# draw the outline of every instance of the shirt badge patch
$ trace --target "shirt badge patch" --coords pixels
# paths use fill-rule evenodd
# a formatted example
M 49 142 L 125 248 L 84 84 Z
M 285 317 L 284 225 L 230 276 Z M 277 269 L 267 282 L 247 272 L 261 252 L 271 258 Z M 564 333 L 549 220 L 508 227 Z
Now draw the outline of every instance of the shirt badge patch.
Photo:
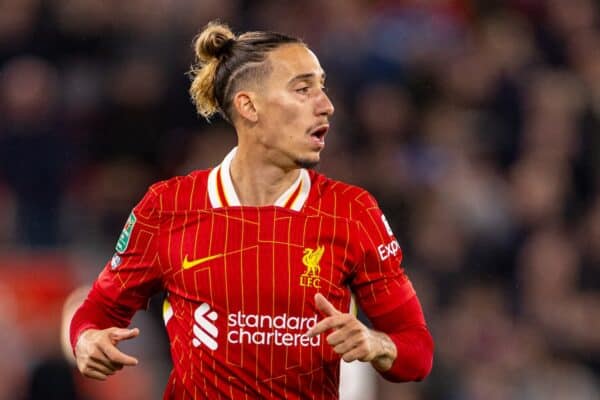
M 133 211 L 129 216 L 127 221 L 120 236 L 118 240 L 115 248 L 117 253 L 121 253 L 125 252 L 129 244 L 132 232 L 136 222 L 136 218 Z
M 300 285 L 304 287 L 309 287 L 320 288 L 320 268 L 319 264 L 324 252 L 324 246 L 320 246 L 316 249 L 306 248 L 304 250 L 304 255 L 302 259 L 302 262 L 306 268 L 306 270 L 300 277 Z
M 121 263 L 122 261 L 121 257 L 117 254 L 114 254 L 111 260 L 111 267 L 113 270 L 117 268 Z

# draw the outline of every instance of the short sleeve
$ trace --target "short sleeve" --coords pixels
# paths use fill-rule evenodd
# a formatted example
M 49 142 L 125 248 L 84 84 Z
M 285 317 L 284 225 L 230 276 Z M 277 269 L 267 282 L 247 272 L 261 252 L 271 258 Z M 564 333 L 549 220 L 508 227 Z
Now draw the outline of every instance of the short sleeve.
M 402 250 L 389 224 L 374 198 L 369 194 L 361 204 L 361 210 L 355 218 L 357 233 L 358 248 L 360 252 L 351 283 L 351 289 L 355 293 L 357 301 L 362 310 L 370 317 L 376 317 L 384 314 L 400 306 L 413 297 L 415 292 L 401 265 L 402 257 Z
M 104 302 L 133 310 L 143 309 L 147 307 L 148 299 L 154 294 L 161 289 L 161 275 L 158 263 L 159 215 L 158 198 L 156 193 L 152 187 L 134 208 L 128 217 L 122 231 L 117 240 L 114 254 L 101 273 L 94 285 L 94 289 L 103 297 Z

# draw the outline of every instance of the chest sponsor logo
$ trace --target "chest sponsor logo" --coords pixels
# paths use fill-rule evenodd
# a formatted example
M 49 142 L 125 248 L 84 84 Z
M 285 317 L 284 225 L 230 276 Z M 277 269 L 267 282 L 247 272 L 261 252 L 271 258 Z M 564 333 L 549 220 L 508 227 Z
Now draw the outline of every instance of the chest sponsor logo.
M 391 256 L 396 256 L 400 250 L 400 246 L 396 239 L 386 244 L 382 244 L 377 247 L 378 252 L 381 260 L 384 261 Z
M 307 287 L 320 288 L 320 274 L 321 268 L 319 264 L 324 252 L 324 246 L 320 246 L 315 249 L 307 248 L 304 249 L 304 254 L 302 260 L 302 262 L 306 268 L 306 270 L 300 277 L 300 286 Z
M 274 315 L 246 314 L 238 312 L 228 314 L 228 330 L 227 339 L 229 343 L 236 344 L 244 344 L 271 345 L 289 347 L 289 346 L 316 347 L 320 346 L 320 339 L 321 335 L 310 338 L 304 333 L 317 324 L 317 314 L 310 317 L 304 317 L 292 316 L 285 313 L 273 316 Z
M 232 344 L 246 344 L 284 346 L 318 347 L 321 343 L 320 335 L 312 338 L 307 337 L 305 332 L 317 324 L 317 315 L 306 317 L 291 316 L 286 313 L 276 315 L 254 314 L 246 314 L 239 311 L 235 313 L 229 313 L 227 317 L 227 341 Z M 205 346 L 213 351 L 218 349 L 219 330 L 215 324 L 219 315 L 206 303 L 202 303 L 194 312 L 193 338 L 192 343 L 194 347 Z
M 118 240 L 115 248 L 118 253 L 124 253 L 128 247 L 133 229 L 137 220 L 133 212 L 129 216 L 127 221 L 120 236 Z
M 202 344 L 214 351 L 218 348 L 218 343 L 216 340 L 219 333 L 218 329 L 214 323 L 218 319 L 218 314 L 211 309 L 210 305 L 206 303 L 202 303 L 194 312 L 193 338 L 192 343 L 194 347 L 198 347 Z

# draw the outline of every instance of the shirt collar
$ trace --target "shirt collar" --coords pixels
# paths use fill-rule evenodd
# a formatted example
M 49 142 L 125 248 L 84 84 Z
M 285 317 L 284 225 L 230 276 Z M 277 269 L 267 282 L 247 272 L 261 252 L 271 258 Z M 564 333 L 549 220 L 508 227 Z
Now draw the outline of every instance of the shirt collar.
M 237 151 L 237 147 L 234 147 L 226 156 L 221 164 L 211 170 L 208 177 L 208 192 L 210 202 L 213 208 L 229 207 L 234 206 L 241 206 L 241 204 L 234 187 L 231 177 L 230 169 L 231 163 Z M 307 199 L 310 192 L 311 182 L 309 174 L 306 169 L 301 169 L 298 177 L 292 185 L 275 201 L 274 206 L 286 208 L 296 211 L 300 211 Z

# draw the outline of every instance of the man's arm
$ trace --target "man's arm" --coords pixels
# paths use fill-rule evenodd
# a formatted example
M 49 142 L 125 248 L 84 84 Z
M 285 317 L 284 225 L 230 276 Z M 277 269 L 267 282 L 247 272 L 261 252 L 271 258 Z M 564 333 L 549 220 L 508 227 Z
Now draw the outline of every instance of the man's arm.
M 388 370 L 379 370 L 384 378 L 396 382 L 423 380 L 431 371 L 433 363 L 433 356 L 434 346 L 433 339 L 427 327 L 419 300 L 416 295 L 403 304 L 390 312 L 370 319 L 375 329 L 385 332 L 396 348 L 397 356 Z
M 433 341 L 425 324 L 422 311 L 416 295 L 401 306 L 389 313 L 380 316 L 372 320 L 376 330 L 368 328 L 352 314 L 342 313 L 338 310 L 321 294 L 316 294 L 315 299 L 315 305 L 327 316 L 307 332 L 307 336 L 312 337 L 330 330 L 334 331 L 327 336 L 327 341 L 342 358 L 348 362 L 357 360 L 371 363 L 386 379 L 397 382 L 422 380 L 428 375 L 432 367 L 433 349 Z
M 125 329 L 129 324 L 135 312 L 132 308 L 128 310 L 123 307 L 112 307 L 102 302 L 98 283 L 96 283 L 81 306 L 77 310 L 71 319 L 70 332 L 70 340 L 78 369 L 86 377 L 103 380 L 125 366 L 137 366 L 137 359 L 122 352 L 117 348 L 117 344 L 121 341 L 139 336 L 139 329 Z
M 354 250 L 351 254 L 355 265 L 349 284 L 359 306 L 373 324 L 374 330 L 368 329 L 351 315 L 331 316 L 339 322 L 340 318 L 348 321 L 341 330 L 340 334 L 333 333 L 331 340 L 344 351 L 346 341 L 350 340 L 348 347 L 354 346 L 347 357 L 371 362 L 384 378 L 393 381 L 411 381 L 424 379 L 429 373 L 432 367 L 433 351 L 433 341 L 425 322 L 422 310 L 415 291 L 402 266 L 402 251 L 386 219 L 373 196 L 364 191 L 353 201 L 355 211 L 351 216 L 356 228 L 353 235 Z M 357 348 L 355 341 L 357 337 L 363 345 Z M 362 358 L 354 358 L 357 352 L 361 352 Z
M 99 380 L 104 380 L 109 376 L 126 366 L 134 366 L 138 364 L 137 359 L 120 351 L 116 346 L 120 341 L 129 339 L 139 336 L 139 331 L 137 328 L 133 329 L 125 329 L 113 327 L 104 330 L 92 329 L 85 330 L 80 336 L 75 347 L 76 359 L 77 367 L 84 376 Z
M 106 265 L 93 285 L 87 297 L 75 313 L 71 321 L 70 332 L 70 340 L 79 370 L 85 376 L 102 380 L 127 365 L 137 365 L 136 359 L 118 350 L 117 346 L 120 341 L 136 337 L 140 331 L 136 329 L 127 329 L 136 310 L 147 308 L 148 299 L 162 287 L 162 274 L 157 264 L 158 254 L 159 219 L 160 209 L 155 189 L 151 188 L 131 213 L 117 242 L 115 255 Z
M 102 380 L 114 373 L 125 365 L 135 365 L 135 359 L 119 351 L 116 347 L 116 342 L 137 336 L 138 330 L 117 329 L 116 328 L 102 330 L 89 328 L 96 325 L 91 322 L 94 318 L 87 318 L 83 315 L 89 314 L 104 315 L 104 311 L 82 307 L 91 288 L 88 284 L 74 290 L 67 299 L 63 307 L 61 330 L 61 342 L 65 358 L 78 367 L 84 376 Z M 112 358 L 108 358 L 105 354 L 111 354 Z M 75 352 L 78 356 L 76 360 L 74 356 Z M 96 323 L 102 324 L 98 320 Z

